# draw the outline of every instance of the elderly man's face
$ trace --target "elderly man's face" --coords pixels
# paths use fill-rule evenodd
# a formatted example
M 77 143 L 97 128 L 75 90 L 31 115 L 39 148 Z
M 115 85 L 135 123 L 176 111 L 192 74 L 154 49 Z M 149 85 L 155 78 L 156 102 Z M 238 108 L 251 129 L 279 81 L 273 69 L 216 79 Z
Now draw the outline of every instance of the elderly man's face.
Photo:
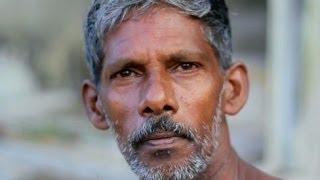
M 219 121 L 221 117 L 217 116 L 221 91 L 222 91 L 223 79 L 217 59 L 211 46 L 206 40 L 205 34 L 199 21 L 189 18 L 171 10 L 158 10 L 137 18 L 132 18 L 124 23 L 114 32 L 108 35 L 109 38 L 105 40 L 104 52 L 106 56 L 104 62 L 101 81 L 100 94 L 101 102 L 115 132 L 120 149 L 131 166 L 138 174 L 148 171 L 155 175 L 161 173 L 171 177 L 173 173 L 177 174 L 179 169 L 183 171 L 202 171 L 214 153 L 215 139 L 215 124 L 214 120 Z
M 245 66 L 241 64 L 235 64 L 223 75 L 214 51 L 206 39 L 204 30 L 200 21 L 183 15 L 172 9 L 166 8 L 156 8 L 143 15 L 135 16 L 124 22 L 105 39 L 104 46 L 105 59 L 101 75 L 101 81 L 98 88 L 89 81 L 85 81 L 82 90 L 84 100 L 89 118 L 98 129 L 107 129 L 110 125 L 115 133 L 121 151 L 132 168 L 140 177 L 148 179 L 170 178 L 185 179 L 194 177 L 206 169 L 215 160 L 214 153 L 220 149 L 217 143 L 228 144 L 226 136 L 222 141 L 218 139 L 219 126 L 224 116 L 222 112 L 229 114 L 236 114 L 246 102 L 248 85 Z

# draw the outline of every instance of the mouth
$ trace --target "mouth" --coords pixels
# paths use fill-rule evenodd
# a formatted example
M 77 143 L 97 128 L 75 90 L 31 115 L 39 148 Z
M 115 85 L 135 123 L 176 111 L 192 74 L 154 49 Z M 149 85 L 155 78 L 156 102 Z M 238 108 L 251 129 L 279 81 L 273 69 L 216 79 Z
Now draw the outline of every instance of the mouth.
M 184 141 L 188 140 L 187 138 L 182 135 L 179 135 L 173 132 L 158 132 L 141 139 L 143 140 L 139 143 L 138 147 L 143 147 L 149 149 L 168 149 L 172 148 L 176 145 L 179 144 L 180 141 Z
M 136 149 L 139 153 L 140 154 L 142 159 L 145 159 L 145 161 L 155 160 L 155 158 L 159 164 L 160 159 L 165 161 L 170 159 L 174 159 L 178 160 L 180 156 L 181 157 L 187 156 L 189 152 L 192 148 L 190 148 L 191 146 L 190 140 L 185 137 L 182 135 L 177 134 L 173 132 L 157 132 L 145 137 L 139 144 L 138 148 Z M 157 166 L 157 163 L 153 164 Z
M 167 132 L 164 132 L 160 133 L 156 133 L 152 135 L 146 137 L 142 142 L 142 144 L 152 146 L 161 146 L 173 144 L 174 142 L 180 138 L 184 138 L 181 136 L 179 136 L 174 133 Z

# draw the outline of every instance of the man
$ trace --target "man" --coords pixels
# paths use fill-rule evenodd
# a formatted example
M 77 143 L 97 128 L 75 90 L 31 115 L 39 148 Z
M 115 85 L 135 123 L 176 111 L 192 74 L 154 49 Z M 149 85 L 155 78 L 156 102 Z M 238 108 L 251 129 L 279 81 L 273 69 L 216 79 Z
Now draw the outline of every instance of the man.
M 142 179 L 274 179 L 241 160 L 233 149 L 230 144 L 226 115 L 236 115 L 244 105 L 247 99 L 249 84 L 245 64 L 232 62 L 231 31 L 228 16 L 228 11 L 224 0 L 107 0 L 95 0 L 89 12 L 85 26 L 85 37 L 87 62 L 92 76 L 92 80 L 85 80 L 82 87 L 82 94 L 88 117 L 96 128 L 104 130 L 110 127 L 114 132 L 119 148 L 133 171 Z

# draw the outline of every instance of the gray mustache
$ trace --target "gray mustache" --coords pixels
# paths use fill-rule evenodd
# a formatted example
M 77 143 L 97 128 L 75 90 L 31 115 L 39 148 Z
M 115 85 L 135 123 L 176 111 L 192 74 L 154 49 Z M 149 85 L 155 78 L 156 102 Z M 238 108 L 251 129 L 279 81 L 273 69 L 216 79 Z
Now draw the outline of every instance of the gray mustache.
M 161 133 L 166 132 L 173 133 L 177 136 L 179 136 L 187 139 L 191 141 L 194 141 L 194 135 L 193 131 L 189 128 L 182 125 L 176 122 L 168 115 L 162 115 L 158 116 L 155 116 L 148 118 L 142 126 L 142 127 L 134 131 L 129 137 L 129 142 L 134 149 L 137 149 L 144 141 L 147 137 L 153 135 L 157 133 Z

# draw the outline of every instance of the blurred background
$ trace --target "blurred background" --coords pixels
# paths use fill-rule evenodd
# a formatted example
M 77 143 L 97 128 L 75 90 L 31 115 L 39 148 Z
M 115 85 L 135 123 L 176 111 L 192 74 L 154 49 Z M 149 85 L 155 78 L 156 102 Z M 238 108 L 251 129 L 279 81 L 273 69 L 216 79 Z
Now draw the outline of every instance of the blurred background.
M 0 180 L 38 179 L 137 179 L 131 172 L 118 150 L 111 133 L 95 130 L 87 120 L 83 110 L 79 90 L 82 80 L 88 76 L 84 61 L 82 23 L 91 0 L 0 0 Z M 320 0 L 227 0 L 230 7 L 233 33 L 235 59 L 243 61 L 248 65 L 251 83 L 251 90 L 248 103 L 238 116 L 229 118 L 232 142 L 241 157 L 269 173 L 288 179 L 320 179 L 320 132 L 318 128 L 320 124 L 320 82 L 320 59 Z

